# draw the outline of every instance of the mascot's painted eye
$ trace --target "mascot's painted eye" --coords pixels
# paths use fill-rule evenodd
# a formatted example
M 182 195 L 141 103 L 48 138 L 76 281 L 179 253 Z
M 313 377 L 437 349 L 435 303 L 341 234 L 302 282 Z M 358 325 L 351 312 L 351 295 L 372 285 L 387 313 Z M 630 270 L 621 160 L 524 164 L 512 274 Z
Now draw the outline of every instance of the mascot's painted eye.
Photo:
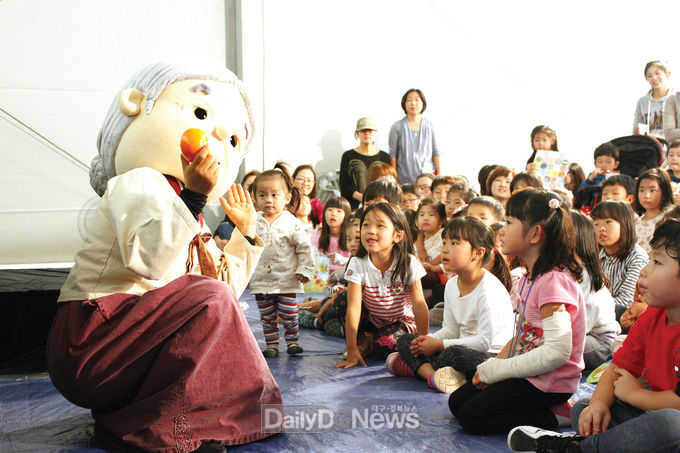
M 236 148 L 238 146 L 239 142 L 239 140 L 237 136 L 236 135 L 232 135 L 230 139 L 230 144 L 231 142 L 232 147 Z
M 197 107 L 194 111 L 195 116 L 199 119 L 202 120 L 206 119 L 208 115 L 207 111 L 204 109 L 200 107 Z

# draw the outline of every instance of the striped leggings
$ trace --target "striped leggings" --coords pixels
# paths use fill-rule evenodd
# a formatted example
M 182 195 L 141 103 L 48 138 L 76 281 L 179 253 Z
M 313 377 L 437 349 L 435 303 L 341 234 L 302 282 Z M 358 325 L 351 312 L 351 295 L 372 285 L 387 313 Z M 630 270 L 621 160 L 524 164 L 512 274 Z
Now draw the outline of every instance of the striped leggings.
M 278 324 L 278 319 L 280 318 L 284 327 L 285 332 L 284 336 L 287 343 L 292 342 L 297 342 L 299 337 L 298 311 L 298 307 L 296 299 L 296 294 L 292 293 L 286 294 L 255 294 L 256 301 L 260 312 L 260 318 L 264 333 L 266 343 L 277 343 L 280 338 Z

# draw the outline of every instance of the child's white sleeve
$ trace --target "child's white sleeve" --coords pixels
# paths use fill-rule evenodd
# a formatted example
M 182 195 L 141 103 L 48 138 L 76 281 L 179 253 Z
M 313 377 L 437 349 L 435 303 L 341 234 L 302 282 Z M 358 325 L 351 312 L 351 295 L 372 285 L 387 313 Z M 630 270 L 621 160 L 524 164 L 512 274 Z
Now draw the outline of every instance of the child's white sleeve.
M 460 337 L 460 325 L 452 312 L 453 305 L 460 302 L 455 294 L 455 280 L 452 285 L 446 285 L 444 295 L 444 308 L 442 328 L 436 332 L 429 335 L 434 338 L 442 340 L 445 348 L 457 344 L 457 341 Z
M 295 245 L 295 251 L 297 258 L 297 265 L 295 273 L 299 274 L 311 279 L 314 273 L 314 262 L 312 246 L 309 236 L 303 229 L 296 229 L 293 234 L 293 242 Z
M 477 371 L 482 382 L 489 384 L 512 378 L 522 378 L 534 376 L 553 371 L 568 362 L 572 348 L 572 334 L 571 317 L 563 305 L 549 317 L 542 320 L 542 325 L 544 337 L 544 344 L 526 353 L 507 359 L 491 358 L 477 367 Z

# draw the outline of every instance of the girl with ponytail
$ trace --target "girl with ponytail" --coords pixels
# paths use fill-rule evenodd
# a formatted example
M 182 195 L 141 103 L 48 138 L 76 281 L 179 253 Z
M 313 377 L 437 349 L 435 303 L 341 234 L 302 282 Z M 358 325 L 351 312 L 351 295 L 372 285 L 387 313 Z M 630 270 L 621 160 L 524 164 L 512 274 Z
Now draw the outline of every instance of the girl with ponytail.
M 520 257 L 528 270 L 520 284 L 519 299 L 515 312 L 515 324 L 514 335 L 497 356 L 478 365 L 474 378 L 450 395 L 449 408 L 465 430 L 475 434 L 503 434 L 520 425 L 530 425 L 548 429 L 558 428 L 558 420 L 551 407 L 561 408 L 576 390 L 584 367 L 583 356 L 586 323 L 584 301 L 579 285 L 583 268 L 576 252 L 576 237 L 571 217 L 561 206 L 561 198 L 550 190 L 526 189 L 511 196 L 507 203 L 506 222 L 500 234 L 503 254 Z
M 444 294 L 444 316 L 442 329 L 431 335 L 423 336 L 404 334 L 397 341 L 397 351 L 387 358 L 386 367 L 392 374 L 400 376 L 419 376 L 426 380 L 430 386 L 444 393 L 450 393 L 474 377 L 477 365 L 498 353 L 512 336 L 512 307 L 507 289 L 495 274 L 510 278 L 505 261 L 501 258 L 495 260 L 494 271 L 490 272 L 484 269 L 494 254 L 494 234 L 482 221 L 473 217 L 467 216 L 453 219 L 442 232 L 443 247 L 441 252 L 442 264 L 446 271 L 458 274 L 447 282 Z

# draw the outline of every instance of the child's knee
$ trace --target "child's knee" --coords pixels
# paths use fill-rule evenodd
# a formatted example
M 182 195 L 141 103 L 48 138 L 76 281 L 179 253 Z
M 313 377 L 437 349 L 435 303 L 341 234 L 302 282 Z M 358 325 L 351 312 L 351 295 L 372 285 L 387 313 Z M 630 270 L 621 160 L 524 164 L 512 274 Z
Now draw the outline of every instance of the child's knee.
M 574 431 L 578 433 L 579 431 L 578 420 L 579 422 L 580 415 L 585 408 L 589 405 L 589 399 L 581 399 L 575 403 L 571 410 L 570 415 L 570 420 L 571 426 Z
M 396 347 L 399 352 L 403 350 L 410 350 L 410 348 L 412 341 L 418 336 L 414 334 L 403 334 L 397 338 L 397 342 Z

